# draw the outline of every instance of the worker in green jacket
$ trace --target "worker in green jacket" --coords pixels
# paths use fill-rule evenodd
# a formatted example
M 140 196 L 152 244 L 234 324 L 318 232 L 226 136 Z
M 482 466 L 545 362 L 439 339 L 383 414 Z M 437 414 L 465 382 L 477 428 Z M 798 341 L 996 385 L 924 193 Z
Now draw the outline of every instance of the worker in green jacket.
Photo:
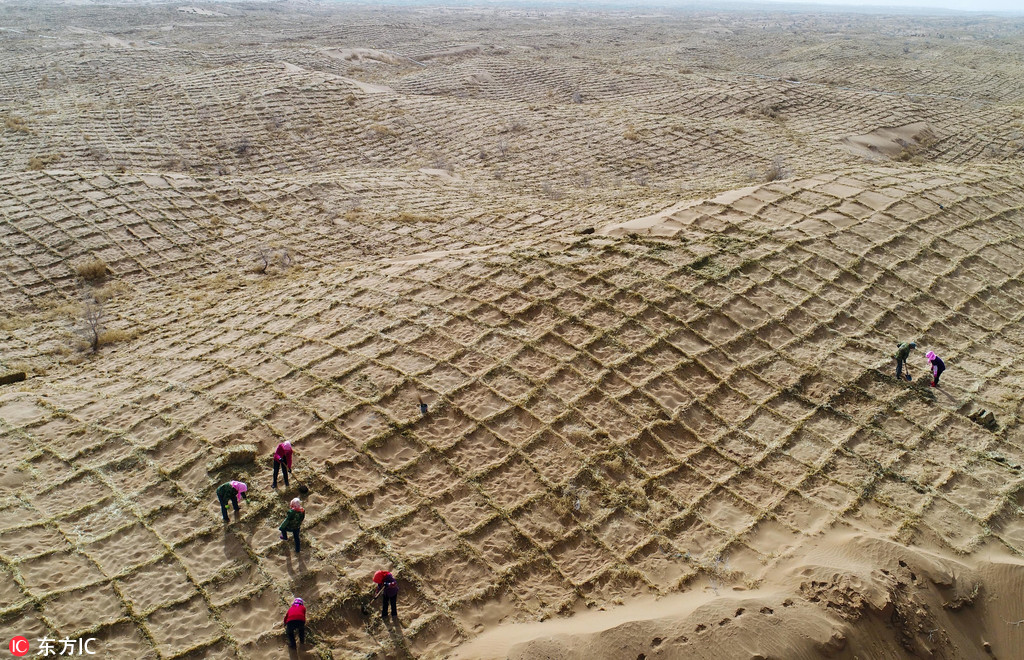
M 239 499 L 245 499 L 247 491 L 247 484 L 233 480 L 223 484 L 217 488 L 216 493 L 220 506 L 223 519 L 225 523 L 229 522 L 227 510 L 227 504 L 231 503 L 235 512 L 239 512 Z
M 294 498 L 290 504 L 290 508 L 283 523 L 279 526 L 280 536 L 281 540 L 287 540 L 287 534 L 290 530 L 293 534 L 295 545 L 295 549 L 297 553 L 301 551 L 300 535 L 299 535 L 301 523 L 303 522 L 305 513 L 300 498 Z
M 906 342 L 898 344 L 896 354 L 893 356 L 896 361 L 896 376 L 897 380 L 904 380 L 903 371 L 910 353 L 916 347 L 916 343 L 912 342 Z M 909 380 L 909 372 L 907 375 Z

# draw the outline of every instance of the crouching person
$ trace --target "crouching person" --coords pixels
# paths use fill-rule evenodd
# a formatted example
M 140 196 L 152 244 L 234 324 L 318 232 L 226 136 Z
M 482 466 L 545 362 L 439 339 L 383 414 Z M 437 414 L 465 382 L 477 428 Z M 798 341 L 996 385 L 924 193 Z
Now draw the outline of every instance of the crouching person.
M 292 604 L 287 611 L 284 619 L 285 629 L 288 640 L 289 648 L 296 649 L 296 635 L 300 644 L 305 644 L 305 632 L 306 610 L 303 599 L 299 598 L 295 598 Z
M 239 498 L 245 499 L 247 491 L 247 484 L 237 481 L 230 481 L 217 488 L 216 493 L 220 506 L 224 522 L 229 522 L 227 507 L 229 501 L 232 505 L 236 514 L 239 510 Z

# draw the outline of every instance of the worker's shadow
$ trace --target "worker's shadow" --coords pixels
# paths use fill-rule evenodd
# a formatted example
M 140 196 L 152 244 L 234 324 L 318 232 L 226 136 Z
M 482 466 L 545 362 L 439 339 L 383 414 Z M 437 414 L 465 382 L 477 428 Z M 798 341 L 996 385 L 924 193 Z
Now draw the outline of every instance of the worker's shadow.
M 296 553 L 293 548 L 289 546 L 284 549 L 285 563 L 286 571 L 290 578 L 294 579 L 307 573 L 307 568 L 305 560 L 301 552 Z M 294 560 L 294 567 L 293 564 L 293 554 L 295 555 Z M 298 570 L 296 572 L 296 565 Z
M 223 530 L 223 551 L 226 558 L 231 559 L 236 558 L 240 551 L 239 546 L 239 541 L 236 532 L 237 525 L 239 521 L 239 512 L 234 512 L 232 521 L 233 525 L 224 524 L 222 528 Z
M 393 641 L 394 641 L 397 647 L 402 647 L 401 643 L 404 639 L 404 630 L 400 620 L 399 620 L 397 616 L 392 616 L 383 618 L 384 625 Z
M 959 401 L 951 394 L 940 387 L 936 387 L 935 391 L 937 395 L 941 395 L 945 398 L 951 403 L 955 404 Z

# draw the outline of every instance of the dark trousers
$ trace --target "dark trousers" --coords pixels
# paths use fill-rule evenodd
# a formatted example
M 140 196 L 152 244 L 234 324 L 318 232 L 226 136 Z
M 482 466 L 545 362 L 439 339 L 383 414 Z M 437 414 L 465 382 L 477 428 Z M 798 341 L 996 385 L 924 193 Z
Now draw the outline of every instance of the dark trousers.
M 896 376 L 897 380 L 904 380 L 903 373 L 905 361 L 900 359 L 896 359 Z
M 285 487 L 289 487 L 288 468 L 286 463 L 279 461 L 275 459 L 273 463 L 273 487 L 276 489 L 279 470 L 281 471 Z
M 296 642 L 295 638 L 297 633 L 299 642 L 305 645 L 305 622 L 294 620 L 286 623 L 286 635 L 287 633 L 289 647 L 296 648 Z
M 292 532 L 295 544 L 295 548 L 296 552 L 301 552 L 301 545 L 299 532 L 298 528 Z M 287 541 L 287 537 L 288 531 L 281 530 L 281 537 Z
M 397 617 L 397 595 L 389 596 L 385 594 L 382 597 L 382 617 L 386 617 L 387 615 L 389 603 L 390 604 L 392 616 Z
M 223 519 L 227 523 L 229 520 L 227 509 L 227 503 L 230 501 L 233 506 L 234 511 L 238 513 L 239 509 L 237 499 L 237 495 L 224 498 L 218 497 L 221 508 Z
M 933 385 L 937 387 L 939 384 L 939 379 L 944 370 L 945 369 L 940 369 L 942 370 L 938 370 L 934 373 L 933 380 Z

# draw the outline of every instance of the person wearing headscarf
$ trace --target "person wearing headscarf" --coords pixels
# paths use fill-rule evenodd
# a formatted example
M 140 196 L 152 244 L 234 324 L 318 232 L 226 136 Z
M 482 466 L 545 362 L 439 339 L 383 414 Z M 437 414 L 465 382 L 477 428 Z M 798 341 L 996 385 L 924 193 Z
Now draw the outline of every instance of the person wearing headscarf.
M 237 481 L 230 481 L 223 484 L 217 488 L 216 493 L 219 501 L 224 522 L 229 522 L 227 510 L 227 502 L 231 503 L 235 512 L 239 512 L 239 498 L 246 499 L 247 487 L 245 483 Z
M 300 534 L 300 528 L 304 518 L 305 514 L 300 498 L 295 498 L 290 502 L 290 507 L 285 519 L 279 527 L 281 540 L 287 540 L 287 533 L 292 531 L 295 544 L 295 550 L 297 553 L 301 551 Z
M 290 442 L 285 441 L 279 444 L 275 450 L 273 458 L 273 488 L 277 488 L 278 473 L 281 471 L 285 487 L 289 487 L 289 481 L 288 474 L 292 467 L 293 450 Z
M 305 633 L 306 609 L 302 598 L 295 598 L 292 604 L 287 611 L 284 618 L 284 622 L 289 648 L 296 649 L 296 635 L 300 644 L 305 644 Z
M 938 387 L 939 383 L 939 378 L 946 368 L 943 360 L 936 355 L 934 351 L 930 351 L 926 354 L 926 358 L 930 364 L 931 372 L 933 376 L 931 387 Z

